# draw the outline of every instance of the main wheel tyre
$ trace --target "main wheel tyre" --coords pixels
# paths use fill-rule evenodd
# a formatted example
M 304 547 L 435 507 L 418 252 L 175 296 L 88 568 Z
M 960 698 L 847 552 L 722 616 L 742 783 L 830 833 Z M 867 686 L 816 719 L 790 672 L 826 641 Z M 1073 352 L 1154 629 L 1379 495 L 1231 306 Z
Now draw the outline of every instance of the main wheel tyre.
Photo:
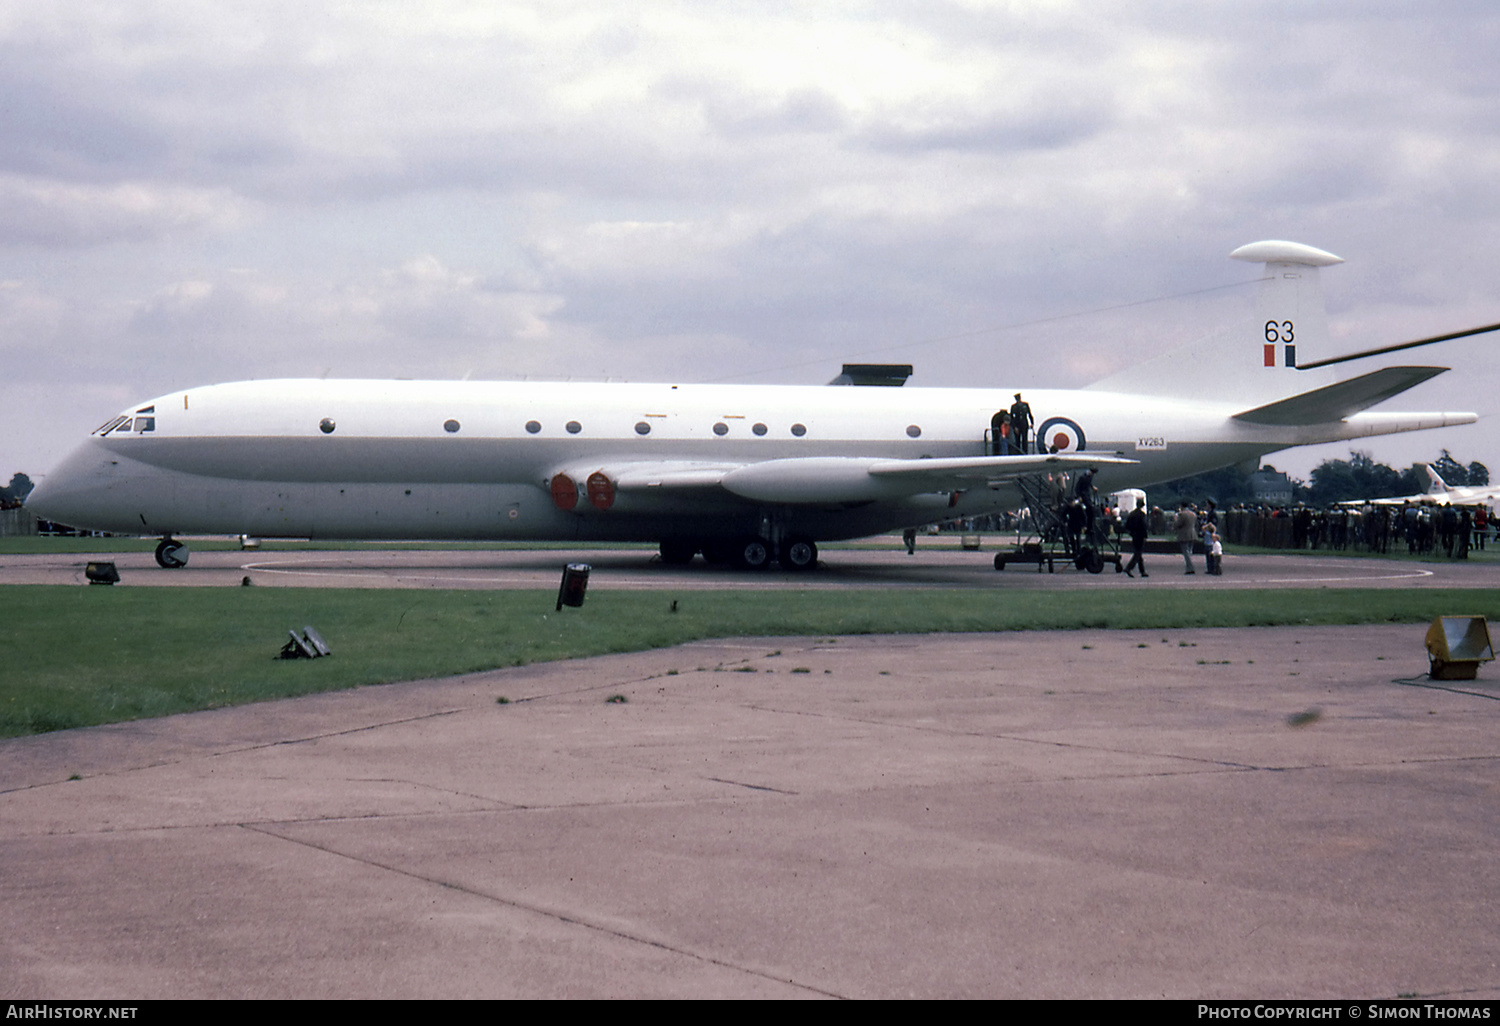
M 159 543 L 155 551 L 155 558 L 160 567 L 164 569 L 174 569 L 186 566 L 189 554 L 186 546 L 181 543 L 167 537 Z
M 767 568 L 772 560 L 772 550 L 768 541 L 759 537 L 748 537 L 737 543 L 734 550 L 734 561 L 737 568 L 751 570 L 762 570 Z
M 1082 557 L 1085 561 L 1088 572 L 1092 574 L 1098 574 L 1102 572 L 1104 565 L 1104 561 L 1100 553 L 1094 549 L 1087 549 L 1083 551 Z
M 806 538 L 795 537 L 782 542 L 779 561 L 784 570 L 803 572 L 814 569 L 817 564 L 818 552 L 814 542 Z
M 1004 571 L 1006 564 L 1006 559 L 1004 555 L 997 553 L 994 559 L 994 569 L 997 571 Z

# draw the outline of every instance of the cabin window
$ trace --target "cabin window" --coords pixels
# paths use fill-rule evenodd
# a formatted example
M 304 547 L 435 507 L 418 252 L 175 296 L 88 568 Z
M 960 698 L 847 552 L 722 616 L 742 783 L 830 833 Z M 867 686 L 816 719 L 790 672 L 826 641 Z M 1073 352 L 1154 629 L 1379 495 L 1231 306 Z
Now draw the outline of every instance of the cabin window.
M 576 421 L 569 421 L 565 426 L 566 431 L 571 434 L 578 434 L 581 430 L 581 424 Z
M 768 429 L 764 423 L 755 423 L 752 428 L 753 433 L 758 436 L 763 436 L 767 433 Z
M 526 422 L 525 429 L 529 434 L 538 434 L 541 430 L 541 424 L 535 420 Z
M 802 423 L 794 423 L 790 429 L 792 435 L 799 438 L 805 436 L 807 429 Z
M 460 429 L 460 422 L 455 419 L 449 419 L 444 422 L 443 427 L 446 433 L 457 433 Z
M 729 430 L 727 423 L 722 422 L 714 423 L 713 432 L 719 436 L 723 436 L 727 434 Z
M 330 418 L 325 418 L 320 421 L 319 426 L 320 431 L 325 434 L 330 434 L 334 432 L 336 426 L 334 420 Z
M 915 439 L 920 437 L 922 433 L 920 426 L 914 424 L 908 426 L 906 429 L 906 434 L 910 437 Z
M 651 425 L 644 421 L 637 423 L 634 428 L 637 434 L 644 436 L 650 433 L 651 429 Z

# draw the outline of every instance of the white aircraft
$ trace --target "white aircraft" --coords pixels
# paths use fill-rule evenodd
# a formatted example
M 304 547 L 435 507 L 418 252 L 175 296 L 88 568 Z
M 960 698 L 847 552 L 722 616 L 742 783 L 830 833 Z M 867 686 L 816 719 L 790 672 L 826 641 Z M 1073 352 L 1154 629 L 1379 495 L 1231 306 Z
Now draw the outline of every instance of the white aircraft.
M 815 567 L 819 543 L 1022 506 L 1021 483 L 1057 471 L 1095 465 L 1101 494 L 1245 462 L 1287 447 L 1472 423 L 1474 413 L 1376 413 L 1366 409 L 1446 370 L 1439 367 L 1395 366 L 1336 382 L 1330 365 L 1441 339 L 1429 339 L 1316 362 L 1327 336 L 1317 273 L 1341 258 L 1301 244 L 1269 240 L 1237 249 L 1230 257 L 1266 265 L 1255 319 L 1079 390 L 1023 389 L 1036 418 L 1036 452 L 995 455 L 988 429 L 1017 387 L 950 389 L 790 386 L 335 380 L 265 380 L 192 388 L 137 403 L 106 422 L 37 486 L 27 505 L 46 519 L 104 531 L 162 536 L 156 558 L 165 568 L 183 565 L 187 553 L 175 536 L 192 533 L 327 539 L 499 539 L 655 541 L 667 563 L 689 562 L 697 552 L 753 569 L 777 560 L 788 570 Z
M 1429 487 L 1425 492 L 1413 495 L 1367 500 L 1370 505 L 1402 505 L 1408 503 L 1417 504 L 1462 506 L 1479 504 L 1488 505 L 1500 498 L 1500 486 L 1450 486 L 1431 465 L 1423 465 L 1429 480 Z M 1349 500 L 1339 505 L 1360 506 L 1367 504 L 1366 500 Z

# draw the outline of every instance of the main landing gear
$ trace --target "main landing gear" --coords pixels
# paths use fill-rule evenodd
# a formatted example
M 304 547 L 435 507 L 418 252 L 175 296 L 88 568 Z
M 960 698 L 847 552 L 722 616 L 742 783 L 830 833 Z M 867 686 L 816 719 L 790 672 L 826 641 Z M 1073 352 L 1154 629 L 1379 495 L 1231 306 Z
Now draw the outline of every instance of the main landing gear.
M 778 562 L 783 570 L 795 572 L 809 571 L 817 567 L 818 552 L 816 544 L 809 538 L 797 536 L 787 538 L 777 547 L 762 536 L 745 536 L 736 540 L 700 542 L 680 539 L 663 540 L 660 544 L 660 555 L 662 562 L 671 565 L 688 565 L 700 548 L 709 563 L 728 564 L 743 570 L 765 570 L 774 562 Z
M 783 569 L 798 572 L 816 569 L 818 555 L 817 545 L 809 538 L 793 537 L 783 541 L 779 557 L 779 561 Z
M 187 547 L 182 543 L 168 536 L 162 539 L 155 550 L 155 558 L 159 566 L 165 569 L 178 569 L 187 565 L 189 554 Z

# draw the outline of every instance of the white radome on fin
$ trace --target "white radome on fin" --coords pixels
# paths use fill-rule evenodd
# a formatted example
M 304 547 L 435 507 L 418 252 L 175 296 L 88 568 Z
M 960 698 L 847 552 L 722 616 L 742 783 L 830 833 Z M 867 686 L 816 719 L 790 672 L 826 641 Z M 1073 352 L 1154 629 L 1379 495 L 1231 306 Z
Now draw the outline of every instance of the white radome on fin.
M 1241 246 L 1230 254 L 1230 258 L 1255 263 L 1292 263 L 1313 266 L 1327 266 L 1343 263 L 1344 259 L 1320 249 L 1303 244 L 1279 240 L 1265 240 Z

